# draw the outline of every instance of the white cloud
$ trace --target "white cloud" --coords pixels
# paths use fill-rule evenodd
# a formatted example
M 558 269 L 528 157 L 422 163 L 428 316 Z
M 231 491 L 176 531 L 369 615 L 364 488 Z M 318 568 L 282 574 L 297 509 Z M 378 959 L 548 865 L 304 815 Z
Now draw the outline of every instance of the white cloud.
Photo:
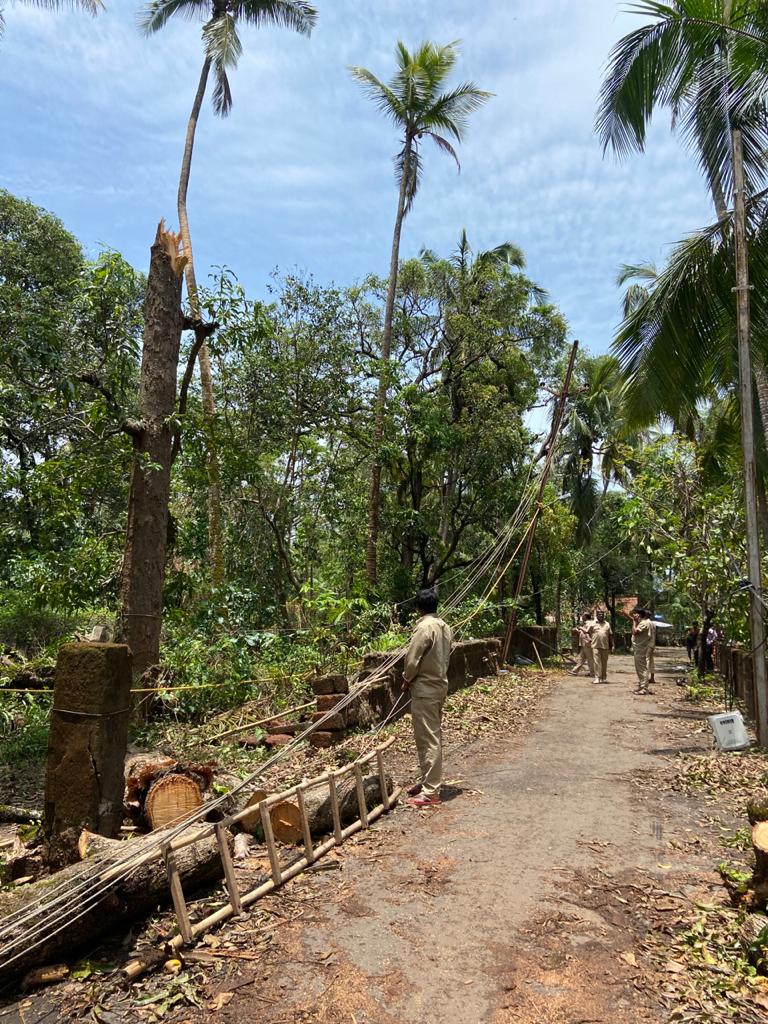
M 477 246 L 491 246 L 509 237 L 528 253 L 530 274 L 546 287 L 589 347 L 604 351 L 616 320 L 619 296 L 613 282 L 618 262 L 661 257 L 665 246 L 708 220 L 710 208 L 693 160 L 670 135 L 663 117 L 652 133 L 647 153 L 620 165 L 603 159 L 592 126 L 602 69 L 613 42 L 633 23 L 616 0 L 538 0 L 491 0 L 480 6 L 457 0 L 388 0 L 384 3 L 336 0 L 320 4 L 320 21 L 310 41 L 280 30 L 243 31 L 245 53 L 232 79 L 235 106 L 230 119 L 217 120 L 207 104 L 200 121 L 190 192 L 190 214 L 201 278 L 207 265 L 230 264 L 253 291 L 261 291 L 273 265 L 309 267 L 319 279 L 346 281 L 386 270 L 395 200 L 391 161 L 398 144 L 395 132 L 351 80 L 345 66 L 359 62 L 385 77 L 391 72 L 394 41 L 463 39 L 458 77 L 473 79 L 497 95 L 473 120 L 461 151 L 462 175 L 440 153 L 426 151 L 425 184 L 404 232 L 404 256 L 425 245 L 447 253 L 464 226 Z M 158 217 L 174 220 L 176 182 L 186 122 L 201 64 L 200 25 L 182 20 L 149 40 L 137 33 L 134 3 L 112 0 L 108 13 L 94 20 L 71 11 L 52 13 L 12 4 L 0 56 L 0 183 L 56 211 L 87 245 L 109 244 L 143 267 Z

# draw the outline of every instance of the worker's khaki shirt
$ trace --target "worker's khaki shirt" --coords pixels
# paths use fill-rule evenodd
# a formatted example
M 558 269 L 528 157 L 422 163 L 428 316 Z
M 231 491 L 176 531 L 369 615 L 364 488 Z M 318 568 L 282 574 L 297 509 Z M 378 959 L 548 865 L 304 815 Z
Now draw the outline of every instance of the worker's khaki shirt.
M 452 642 L 452 632 L 449 626 L 436 615 L 430 614 L 421 617 L 416 624 L 410 643 L 405 656 L 404 677 L 408 683 L 424 684 L 430 688 L 447 687 L 449 662 Z
M 592 629 L 592 646 L 594 650 L 609 649 L 611 646 L 612 630 L 610 624 L 606 622 L 601 623 L 595 622 Z
M 655 624 L 649 619 L 641 619 L 636 625 L 633 631 L 633 644 L 636 649 L 644 649 L 655 645 Z
M 591 647 L 591 643 L 592 633 L 595 625 L 594 621 L 591 620 L 586 623 L 583 623 L 577 627 L 579 636 L 579 646 L 582 648 Z

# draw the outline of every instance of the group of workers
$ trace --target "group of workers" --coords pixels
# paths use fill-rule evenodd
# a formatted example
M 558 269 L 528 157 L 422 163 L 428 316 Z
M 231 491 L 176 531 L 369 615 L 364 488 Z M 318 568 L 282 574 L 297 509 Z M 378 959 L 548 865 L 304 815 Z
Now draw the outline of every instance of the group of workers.
M 417 595 L 415 601 L 418 617 L 404 660 L 402 690 L 410 695 L 412 724 L 420 771 L 420 780 L 409 788 L 408 804 L 420 808 L 441 804 L 440 792 L 442 772 L 442 742 L 441 727 L 443 706 L 448 692 L 448 671 L 453 637 L 450 627 L 437 615 L 438 597 L 435 589 L 423 589 Z M 580 660 L 571 671 L 575 676 L 585 666 L 596 684 L 607 684 L 609 657 L 614 650 L 613 632 L 604 610 L 599 608 L 593 619 L 591 611 L 584 614 L 578 628 Z M 654 652 L 656 641 L 656 624 L 647 608 L 637 606 L 631 614 L 634 663 L 638 681 L 635 694 L 651 694 L 650 685 L 654 678 Z
M 571 675 L 577 675 L 585 666 L 596 684 L 607 683 L 608 659 L 614 648 L 613 632 L 603 609 L 598 609 L 594 620 L 591 612 L 585 612 L 578 627 L 579 661 L 571 671 Z M 638 684 L 634 692 L 640 695 L 651 694 L 650 685 L 654 680 L 654 654 L 656 643 L 656 625 L 648 609 L 638 606 L 632 611 L 632 644 Z

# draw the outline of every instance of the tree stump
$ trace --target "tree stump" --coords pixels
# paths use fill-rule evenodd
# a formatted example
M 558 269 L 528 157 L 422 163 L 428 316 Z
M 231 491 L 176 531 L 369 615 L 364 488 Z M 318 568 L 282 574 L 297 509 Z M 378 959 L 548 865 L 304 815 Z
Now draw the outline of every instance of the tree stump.
M 66 833 L 76 837 L 83 828 L 110 837 L 118 836 L 123 814 L 124 764 L 130 714 L 131 656 L 126 645 L 78 643 L 61 646 L 58 656 L 48 750 L 44 809 L 45 832 L 51 839 Z

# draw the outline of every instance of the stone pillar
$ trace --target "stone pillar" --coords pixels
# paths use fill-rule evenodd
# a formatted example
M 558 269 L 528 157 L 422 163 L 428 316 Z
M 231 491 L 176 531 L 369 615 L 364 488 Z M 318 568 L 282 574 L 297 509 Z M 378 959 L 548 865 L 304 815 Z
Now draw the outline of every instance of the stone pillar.
M 118 836 L 123 814 L 124 768 L 130 714 L 131 656 L 128 646 L 122 644 L 83 642 L 61 646 L 57 662 L 53 706 L 51 714 L 45 790 L 45 831 L 51 839 L 66 832 L 75 838 L 83 828 L 108 837 Z

